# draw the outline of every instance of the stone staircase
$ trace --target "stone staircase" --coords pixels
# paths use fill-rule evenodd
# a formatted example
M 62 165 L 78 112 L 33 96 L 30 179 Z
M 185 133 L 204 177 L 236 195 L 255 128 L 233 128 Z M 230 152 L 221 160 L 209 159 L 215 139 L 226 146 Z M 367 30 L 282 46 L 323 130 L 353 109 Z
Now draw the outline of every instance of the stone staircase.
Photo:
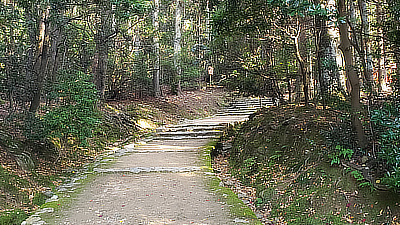
M 269 107 L 274 105 L 274 102 L 272 98 L 242 98 L 232 101 L 230 104 L 215 115 L 211 117 L 202 119 L 189 120 L 177 125 L 170 125 L 158 128 L 154 137 L 155 140 L 172 140 L 195 139 L 211 139 L 220 136 L 223 132 L 225 126 L 237 122 L 247 120 L 248 116 L 252 114 L 262 107 Z

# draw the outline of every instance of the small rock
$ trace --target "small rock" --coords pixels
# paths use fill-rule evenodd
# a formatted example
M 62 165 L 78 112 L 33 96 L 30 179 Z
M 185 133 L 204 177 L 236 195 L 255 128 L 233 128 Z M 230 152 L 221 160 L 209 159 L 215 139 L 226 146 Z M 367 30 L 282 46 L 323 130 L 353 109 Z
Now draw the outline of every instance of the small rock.
M 367 156 L 363 156 L 361 159 L 362 164 L 364 164 L 368 161 L 368 157 Z
M 262 214 L 258 213 L 257 212 L 256 217 L 259 219 L 265 218 L 264 217 Z
M 55 194 L 51 191 L 46 191 L 42 193 L 47 197 L 50 198 Z
M 249 221 L 242 219 L 239 218 L 235 218 L 234 223 L 249 223 Z
M 58 192 L 63 192 L 67 191 L 67 189 L 63 187 L 59 187 L 61 188 L 58 188 Z
M 46 200 L 45 203 L 51 202 L 58 201 L 58 196 L 57 195 L 53 195 L 51 198 Z
M 44 224 L 46 223 L 42 223 L 40 222 L 45 222 L 38 216 L 34 216 L 36 215 L 32 216 L 27 219 L 23 222 L 22 221 L 21 225 L 35 225 Z
M 46 213 L 53 213 L 54 212 L 54 208 L 44 208 L 42 209 L 34 214 L 37 214 L 35 215 Z

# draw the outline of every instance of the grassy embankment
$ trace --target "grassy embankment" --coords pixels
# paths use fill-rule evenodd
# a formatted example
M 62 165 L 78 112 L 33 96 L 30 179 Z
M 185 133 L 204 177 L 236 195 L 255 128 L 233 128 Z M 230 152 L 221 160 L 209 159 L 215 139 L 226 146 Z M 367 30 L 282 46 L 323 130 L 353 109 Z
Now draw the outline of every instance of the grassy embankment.
M 358 171 L 335 164 L 331 165 L 332 159 L 331 151 L 325 140 L 326 135 L 337 123 L 338 119 L 336 113 L 311 108 L 291 106 L 286 106 L 278 108 L 265 109 L 257 113 L 247 122 L 233 128 L 225 139 L 229 139 L 234 135 L 233 146 L 229 159 L 232 174 L 245 184 L 257 188 L 257 207 L 268 214 L 270 219 L 276 224 L 319 224 L 400 224 L 396 221 L 400 215 L 400 197 L 394 193 L 374 190 L 369 182 L 363 179 Z M 351 135 L 345 133 L 341 135 Z

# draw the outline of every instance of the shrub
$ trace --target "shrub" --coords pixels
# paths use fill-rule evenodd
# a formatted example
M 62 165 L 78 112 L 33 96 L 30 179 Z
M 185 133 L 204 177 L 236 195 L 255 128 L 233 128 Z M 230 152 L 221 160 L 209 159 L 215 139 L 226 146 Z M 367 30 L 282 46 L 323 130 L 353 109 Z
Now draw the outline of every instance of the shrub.
M 26 123 L 28 132 L 26 134 L 27 138 L 32 140 L 47 139 L 58 145 L 60 145 L 70 139 L 76 140 L 81 144 L 86 144 L 87 139 L 92 137 L 93 131 L 99 122 L 99 115 L 96 106 L 98 100 L 97 91 L 94 84 L 91 81 L 91 76 L 79 71 L 64 71 L 59 74 L 59 82 L 55 84 L 53 90 L 49 95 L 50 102 L 53 103 L 47 108 L 43 109 L 47 111 L 41 117 L 31 116 Z
M 391 102 L 391 103 L 384 105 L 381 109 L 373 111 L 371 116 L 371 120 L 374 124 L 375 129 L 377 133 L 377 136 L 380 147 L 378 153 L 378 159 L 387 164 L 388 170 L 386 176 L 382 179 L 385 184 L 392 188 L 396 190 L 400 190 L 400 122 L 400 114 L 399 112 L 400 108 L 396 101 Z

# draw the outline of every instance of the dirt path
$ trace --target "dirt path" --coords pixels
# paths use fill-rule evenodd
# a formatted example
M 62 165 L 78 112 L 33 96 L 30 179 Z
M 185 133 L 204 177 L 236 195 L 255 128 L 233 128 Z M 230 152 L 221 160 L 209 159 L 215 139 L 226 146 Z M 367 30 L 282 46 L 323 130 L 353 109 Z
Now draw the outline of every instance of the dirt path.
M 209 175 L 205 175 L 201 169 L 202 163 L 198 154 L 202 146 L 206 144 L 207 140 L 196 141 L 185 140 L 183 141 L 154 141 L 146 145 L 135 148 L 138 152 L 119 158 L 117 163 L 108 169 L 100 170 L 103 174 L 95 179 L 95 181 L 80 194 L 76 206 L 66 213 L 60 224 L 180 224 L 233 224 L 234 218 L 230 218 L 229 211 L 206 186 Z
M 204 224 L 215 225 L 242 224 L 250 223 L 243 218 L 235 218 L 230 212 L 230 208 L 236 206 L 226 204 L 209 186 L 210 180 L 215 178 L 213 173 L 208 172 L 204 158 L 204 146 L 213 138 L 220 135 L 222 126 L 231 123 L 245 120 L 256 108 L 245 103 L 237 103 L 239 107 L 233 107 L 213 117 L 202 119 L 190 120 L 178 125 L 159 128 L 153 138 L 146 143 L 138 145 L 134 144 L 129 145 L 105 158 L 103 162 L 114 162 L 105 167 L 100 166 L 94 169 L 98 174 L 91 183 L 87 185 L 73 201 L 71 207 L 63 211 L 54 212 L 56 219 L 55 224 L 83 225 L 88 224 L 180 224 Z M 64 192 L 69 192 L 65 188 Z

